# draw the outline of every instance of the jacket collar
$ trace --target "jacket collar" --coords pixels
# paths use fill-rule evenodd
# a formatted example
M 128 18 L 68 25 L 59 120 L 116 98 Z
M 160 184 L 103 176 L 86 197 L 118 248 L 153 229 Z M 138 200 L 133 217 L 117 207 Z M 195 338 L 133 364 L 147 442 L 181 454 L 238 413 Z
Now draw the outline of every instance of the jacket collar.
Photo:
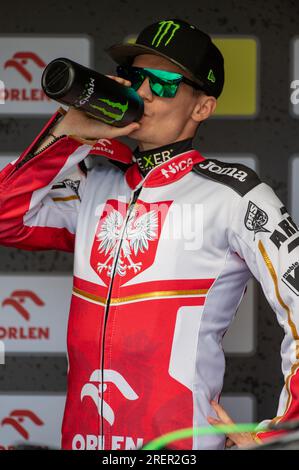
M 155 167 L 160 165 L 165 162 L 170 160 L 174 157 L 185 152 L 189 151 L 193 149 L 193 138 L 189 138 L 182 140 L 178 141 L 148 150 L 141 151 L 138 146 L 133 152 L 134 157 L 133 161 L 137 162 L 141 172 L 144 176 Z
M 192 170 L 194 164 L 204 161 L 205 159 L 197 150 L 194 149 L 184 152 L 157 166 L 150 171 L 144 177 L 142 174 L 137 163 L 135 163 L 127 169 L 125 174 L 126 182 L 133 191 L 141 186 L 146 187 L 157 187 L 166 185 L 174 182 L 180 179 Z

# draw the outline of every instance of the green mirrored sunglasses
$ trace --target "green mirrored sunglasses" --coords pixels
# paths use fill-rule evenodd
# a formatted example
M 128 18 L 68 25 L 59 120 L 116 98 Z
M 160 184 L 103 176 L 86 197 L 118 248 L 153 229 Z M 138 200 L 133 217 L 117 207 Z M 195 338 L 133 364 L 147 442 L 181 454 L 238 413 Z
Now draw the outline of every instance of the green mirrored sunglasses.
M 199 85 L 178 73 L 168 71 L 149 68 L 145 68 L 130 66 L 123 66 L 119 65 L 116 70 L 118 76 L 131 82 L 131 87 L 136 91 L 142 84 L 146 78 L 148 78 L 151 90 L 154 94 L 160 97 L 172 98 L 176 95 L 179 85 L 183 82 L 197 89 L 202 89 Z

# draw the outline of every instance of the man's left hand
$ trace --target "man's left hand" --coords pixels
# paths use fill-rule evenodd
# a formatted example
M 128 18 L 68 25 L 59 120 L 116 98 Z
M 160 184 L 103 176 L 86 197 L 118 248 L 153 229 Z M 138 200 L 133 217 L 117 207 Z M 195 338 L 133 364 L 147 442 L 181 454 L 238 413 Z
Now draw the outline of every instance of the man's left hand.
M 239 448 L 244 447 L 248 447 L 256 445 L 256 443 L 251 433 L 247 432 L 237 433 L 227 434 L 226 444 L 225 447 L 230 448 L 235 445 Z M 218 417 L 218 420 L 210 416 L 207 417 L 208 423 L 214 426 L 217 425 L 234 425 L 234 422 L 221 405 L 214 401 L 211 401 L 211 404 Z

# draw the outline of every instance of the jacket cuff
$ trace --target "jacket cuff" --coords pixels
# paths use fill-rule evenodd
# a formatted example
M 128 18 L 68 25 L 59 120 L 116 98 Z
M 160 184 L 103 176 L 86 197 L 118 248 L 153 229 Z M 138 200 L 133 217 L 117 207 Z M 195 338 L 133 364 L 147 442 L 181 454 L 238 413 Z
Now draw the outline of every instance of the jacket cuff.
M 132 162 L 133 153 L 129 146 L 115 139 L 108 139 L 104 138 L 98 140 L 94 143 L 89 155 L 94 156 L 103 156 L 111 160 L 117 161 L 126 164 L 130 164 L 134 163 Z

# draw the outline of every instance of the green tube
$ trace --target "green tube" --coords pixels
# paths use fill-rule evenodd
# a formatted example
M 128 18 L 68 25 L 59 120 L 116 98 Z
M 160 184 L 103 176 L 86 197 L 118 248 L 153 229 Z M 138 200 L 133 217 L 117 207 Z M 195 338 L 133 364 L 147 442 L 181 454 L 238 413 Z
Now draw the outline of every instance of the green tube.
M 256 432 L 258 427 L 259 432 L 267 430 L 264 428 L 260 427 L 258 423 L 241 423 L 243 424 L 223 425 L 219 425 L 203 427 L 181 429 L 181 430 L 174 431 L 161 436 L 146 444 L 141 450 L 158 450 L 179 439 L 187 439 L 185 438 L 201 435 L 230 434 L 234 433 L 251 432 Z

